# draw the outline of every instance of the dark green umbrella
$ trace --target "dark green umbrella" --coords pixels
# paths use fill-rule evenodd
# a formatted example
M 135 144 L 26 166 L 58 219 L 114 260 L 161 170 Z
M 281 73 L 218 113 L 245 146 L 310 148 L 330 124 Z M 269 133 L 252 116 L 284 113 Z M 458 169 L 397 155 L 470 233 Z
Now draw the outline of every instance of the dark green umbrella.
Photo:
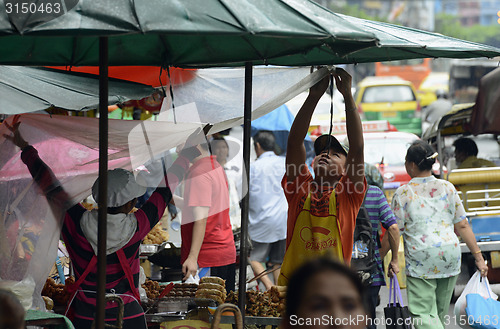
M 265 64 L 273 57 L 290 55 L 298 52 L 309 53 L 311 49 L 326 46 L 338 57 L 363 48 L 374 46 L 377 40 L 372 33 L 363 31 L 339 16 L 309 0 L 240 0 L 236 1 L 208 0 L 171 1 L 159 0 L 127 1 L 123 0 L 81 0 L 64 14 L 16 14 L 16 6 L 0 13 L 0 49 L 9 50 L 0 52 L 0 63 L 10 65 L 98 65 L 98 37 L 107 36 L 109 40 L 109 66 L 127 65 L 186 66 L 241 66 L 246 62 Z M 0 0 L 0 8 L 11 1 Z

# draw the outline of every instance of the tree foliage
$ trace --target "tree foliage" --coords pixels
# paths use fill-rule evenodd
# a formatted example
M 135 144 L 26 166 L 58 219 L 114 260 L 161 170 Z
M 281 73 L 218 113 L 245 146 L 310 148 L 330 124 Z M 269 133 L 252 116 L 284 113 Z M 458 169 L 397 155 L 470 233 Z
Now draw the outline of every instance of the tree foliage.
M 338 2 L 333 1 L 328 5 L 329 9 L 337 13 L 355 17 L 363 19 L 379 21 L 384 22 L 388 21 L 382 17 L 372 16 L 368 14 L 361 8 L 357 5 L 351 5 L 346 2 L 342 2 L 338 3 Z
M 435 16 L 435 32 L 448 36 L 473 42 L 485 44 L 492 46 L 500 47 L 500 24 L 496 24 L 487 26 L 477 24 L 472 26 L 462 26 L 459 18 L 460 17 L 444 13 L 437 13 Z M 349 1 L 329 1 L 328 8 L 335 12 L 364 19 L 373 20 L 384 22 L 388 22 L 386 17 L 375 17 L 368 14 L 361 8 L 357 5 L 352 5 L 347 2 Z M 400 25 L 394 22 L 390 22 L 390 23 Z
M 435 18 L 435 32 L 452 37 L 474 42 L 485 44 L 497 47 L 500 47 L 500 24 L 486 26 L 477 24 L 470 26 L 462 26 L 458 17 L 447 14 L 437 14 Z

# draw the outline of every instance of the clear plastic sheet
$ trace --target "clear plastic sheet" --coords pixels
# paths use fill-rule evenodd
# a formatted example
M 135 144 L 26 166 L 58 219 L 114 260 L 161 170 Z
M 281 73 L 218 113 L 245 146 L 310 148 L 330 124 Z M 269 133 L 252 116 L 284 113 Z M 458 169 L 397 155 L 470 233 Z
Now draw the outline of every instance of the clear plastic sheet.
M 214 125 L 208 133 L 213 133 L 243 124 L 244 106 L 245 70 L 241 68 L 211 69 L 198 70 L 195 78 L 184 84 L 173 87 L 173 103 L 175 107 L 175 115 L 171 108 L 171 98 L 167 89 L 167 98 L 162 107 L 162 112 L 168 120 L 179 122 L 193 122 L 197 117 L 199 122 L 210 123 Z M 310 68 L 306 67 L 297 68 L 275 67 L 254 67 L 252 78 L 252 121 L 272 111 L 309 88 L 325 76 L 328 72 L 327 68 L 322 68 L 310 74 Z M 191 107 L 186 107 L 193 104 L 196 109 L 196 115 Z M 186 106 L 184 112 L 179 106 Z
M 64 210 L 61 204 L 49 204 L 44 194 L 33 180 L 26 166 L 20 159 L 21 152 L 12 142 L 4 138 L 2 134 L 11 134 L 5 125 L 0 125 L 0 221 L 0 287 L 16 290 L 20 282 L 33 282 L 31 290 L 25 289 L 21 292 L 24 305 L 31 305 L 29 291 L 33 292 L 32 307 L 43 309 L 44 305 L 40 296 L 43 286 L 57 255 L 57 248 Z M 98 119 L 78 117 L 50 116 L 38 114 L 25 114 L 20 117 L 21 124 L 19 129 L 24 138 L 37 149 L 41 158 L 53 171 L 74 204 L 90 195 L 90 189 L 98 174 Z M 200 125 L 194 124 L 175 124 L 164 122 L 149 122 L 150 131 L 164 131 L 163 136 L 156 136 L 154 153 L 151 148 L 134 149 L 135 156 L 146 161 L 157 155 L 182 143 Z M 132 121 L 109 120 L 109 169 L 120 167 L 132 170 L 128 145 L 132 130 L 141 128 L 140 123 Z M 143 179 L 154 186 L 159 181 Z M 10 117 L 6 121 L 11 123 L 14 118 Z M 135 143 L 146 145 L 143 140 Z
M 183 144 L 191 133 L 203 123 L 213 124 L 211 134 L 243 123 L 244 69 L 208 69 L 198 71 L 197 78 L 173 89 L 175 111 L 169 110 L 173 100 L 169 97 L 164 102 L 163 111 L 158 119 L 164 121 L 137 121 L 109 120 L 109 139 L 108 163 L 109 169 L 121 167 L 129 170 L 141 167 L 151 171 L 150 178 L 143 179 L 152 187 L 158 184 L 158 177 L 162 177 L 163 166 L 151 166 L 150 159 L 157 159 L 171 149 Z M 33 282 L 21 293 L 27 304 L 34 308 L 44 308 L 41 291 L 56 257 L 65 205 L 55 203 L 50 204 L 31 176 L 25 164 L 21 161 L 19 149 L 2 135 L 11 133 L 4 124 L 0 127 L 0 286 L 12 289 L 22 282 Z M 89 196 L 91 187 L 98 175 L 99 145 L 98 118 L 51 116 L 39 114 L 25 114 L 19 117 L 22 137 L 38 150 L 40 158 L 49 166 L 74 204 Z M 310 69 L 258 68 L 254 69 L 252 105 L 254 119 L 266 114 L 308 88 L 324 76 L 328 70 L 323 69 L 308 75 Z M 5 121 L 11 124 L 15 117 L 10 117 Z M 29 294 L 33 291 L 33 303 Z

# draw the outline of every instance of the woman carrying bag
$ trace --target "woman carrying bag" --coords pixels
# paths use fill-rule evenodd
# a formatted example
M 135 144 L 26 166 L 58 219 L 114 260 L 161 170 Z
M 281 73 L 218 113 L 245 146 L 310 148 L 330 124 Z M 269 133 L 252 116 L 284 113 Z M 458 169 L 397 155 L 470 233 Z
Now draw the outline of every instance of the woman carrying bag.
M 418 139 L 407 150 L 405 165 L 406 170 L 412 179 L 407 185 L 402 186 L 396 191 L 392 200 L 392 207 L 404 239 L 407 283 L 408 308 L 414 320 L 414 324 L 417 329 L 440 329 L 445 328 L 445 316 L 448 311 L 453 290 L 460 270 L 461 258 L 461 251 L 455 229 L 468 247 L 475 258 L 475 263 L 482 276 L 486 276 L 488 270 L 467 219 L 464 208 L 456 190 L 450 182 L 435 178 L 432 174 L 431 169 L 437 155 L 430 145 Z

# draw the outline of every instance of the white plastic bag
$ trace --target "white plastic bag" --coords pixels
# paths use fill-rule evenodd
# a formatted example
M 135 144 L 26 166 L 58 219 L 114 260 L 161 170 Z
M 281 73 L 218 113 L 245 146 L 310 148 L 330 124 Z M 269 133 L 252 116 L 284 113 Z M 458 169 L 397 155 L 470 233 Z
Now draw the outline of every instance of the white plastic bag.
M 193 278 L 193 276 L 191 273 L 190 275 L 186 281 L 184 282 L 187 283 L 192 283 L 199 284 L 200 279 L 198 274 L 199 270 Z
M 138 288 L 141 301 L 146 301 L 148 300 L 147 295 L 145 290 L 142 286 L 142 284 L 144 284 L 146 280 L 146 276 L 144 270 L 142 266 L 140 266 L 139 277 L 139 286 Z
M 467 319 L 467 315 L 465 309 L 467 305 L 466 300 L 466 295 L 471 293 L 475 293 L 479 294 L 485 298 L 489 298 L 490 297 L 497 301 L 498 296 L 492 291 L 487 278 L 483 278 L 487 284 L 482 284 L 481 279 L 480 272 L 476 271 L 467 284 L 464 290 L 458 299 L 455 304 L 454 313 L 456 317 L 458 323 L 461 328 L 468 329 L 473 329 L 469 324 L 468 326 L 468 321 L 459 321 L 459 319 Z
M 26 311 L 33 307 L 33 295 L 35 288 L 35 281 L 31 276 L 27 276 L 21 281 L 0 280 L 0 289 L 4 289 L 9 291 L 13 293 L 19 300 L 22 305 Z

